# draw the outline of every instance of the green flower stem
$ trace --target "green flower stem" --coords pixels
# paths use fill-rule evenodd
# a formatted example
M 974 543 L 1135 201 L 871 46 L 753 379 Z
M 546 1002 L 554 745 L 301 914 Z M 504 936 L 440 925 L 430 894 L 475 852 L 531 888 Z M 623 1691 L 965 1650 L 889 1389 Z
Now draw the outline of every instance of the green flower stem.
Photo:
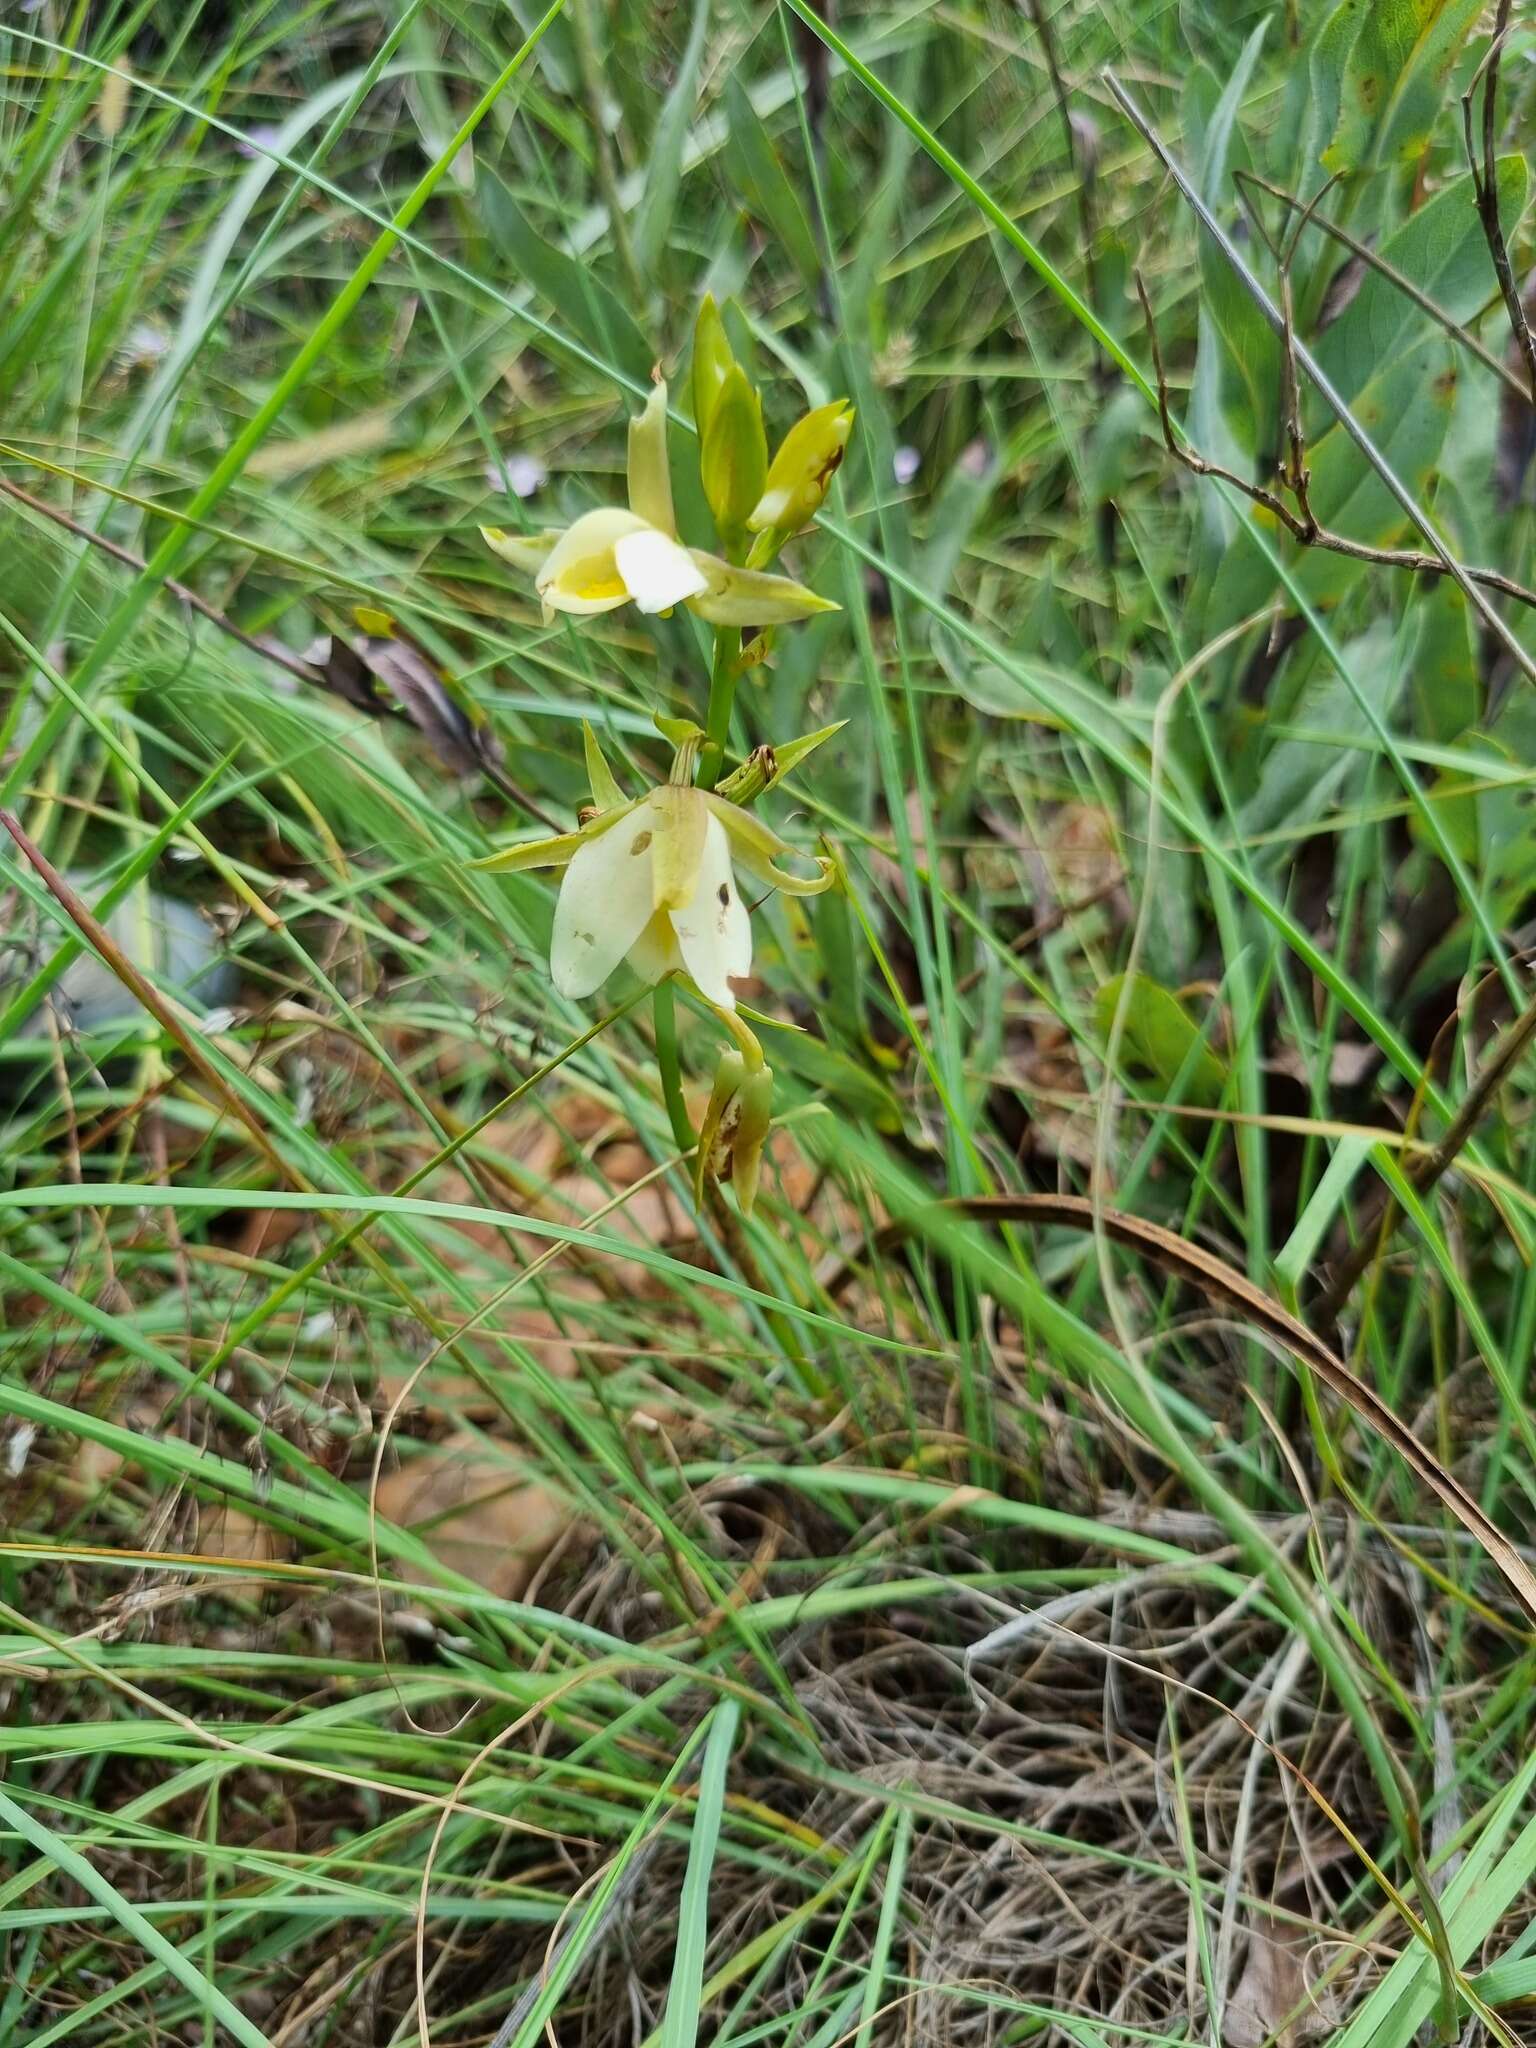
M 733 708 L 736 683 L 736 665 L 740 643 L 739 630 L 729 627 L 717 627 L 715 631 L 714 654 L 706 720 L 706 739 L 699 760 L 697 780 L 699 786 L 711 789 L 721 774 Z
M 669 979 L 657 984 L 653 992 L 653 1014 L 658 1065 L 664 1098 L 675 1142 L 685 1157 L 695 1150 L 696 1138 L 683 1096 L 678 1053 L 674 989 Z

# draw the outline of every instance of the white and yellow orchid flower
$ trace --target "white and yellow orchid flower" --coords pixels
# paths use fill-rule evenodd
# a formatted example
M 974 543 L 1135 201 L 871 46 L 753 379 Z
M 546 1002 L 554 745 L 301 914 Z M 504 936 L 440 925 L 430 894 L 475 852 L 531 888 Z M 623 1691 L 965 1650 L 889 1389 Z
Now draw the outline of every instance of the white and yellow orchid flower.
M 741 568 L 681 542 L 676 533 L 666 445 L 667 388 L 658 381 L 642 413 L 630 422 L 628 461 L 629 508 L 605 507 L 583 514 L 567 528 L 520 535 L 492 527 L 481 527 L 482 537 L 501 558 L 534 577 L 546 624 L 559 612 L 592 616 L 632 602 L 644 613 L 667 613 L 680 602 L 711 623 L 722 625 L 764 625 L 784 623 L 839 607 L 789 578 Z
M 514 845 L 470 865 L 485 871 L 511 872 L 563 866 L 565 871 L 557 903 L 551 947 L 551 976 L 558 993 L 576 1000 L 592 995 L 624 960 L 649 983 L 684 970 L 710 1002 L 729 1012 L 736 1007 L 732 982 L 751 972 L 752 940 L 749 914 L 736 881 L 732 856 L 767 886 L 802 895 L 821 893 L 836 879 L 834 863 L 817 855 L 815 878 L 800 877 L 777 865 L 792 849 L 758 819 L 713 792 L 669 782 L 633 801 L 600 811 L 575 833 Z

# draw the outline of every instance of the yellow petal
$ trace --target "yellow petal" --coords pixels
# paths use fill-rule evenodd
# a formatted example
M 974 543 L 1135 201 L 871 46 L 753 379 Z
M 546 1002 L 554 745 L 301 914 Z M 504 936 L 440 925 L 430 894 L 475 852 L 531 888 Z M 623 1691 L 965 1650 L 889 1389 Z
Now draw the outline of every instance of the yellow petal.
M 646 522 L 622 508 L 601 508 L 583 515 L 564 532 L 537 573 L 536 588 L 545 608 L 579 614 L 604 612 L 628 601 L 628 591 L 619 572 L 614 551 L 619 539 L 646 530 Z

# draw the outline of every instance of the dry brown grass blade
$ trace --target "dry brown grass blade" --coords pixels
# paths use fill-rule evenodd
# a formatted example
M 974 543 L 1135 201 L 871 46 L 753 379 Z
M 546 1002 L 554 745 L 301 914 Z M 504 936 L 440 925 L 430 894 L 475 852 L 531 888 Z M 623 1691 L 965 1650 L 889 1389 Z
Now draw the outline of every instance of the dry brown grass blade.
M 1531 1620 L 1536 1624 L 1536 1575 L 1463 1485 L 1411 1433 L 1382 1398 L 1305 1325 L 1224 1260 L 1166 1228 L 1123 1211 L 1098 1206 L 1087 1198 L 1052 1194 L 1009 1194 L 968 1198 L 943 1207 L 981 1222 L 1051 1225 L 1102 1234 L 1148 1258 L 1211 1298 L 1232 1307 L 1305 1364 L 1406 1462 L 1487 1553 Z M 880 1234 L 885 1242 L 909 1233 L 913 1226 L 903 1223 Z

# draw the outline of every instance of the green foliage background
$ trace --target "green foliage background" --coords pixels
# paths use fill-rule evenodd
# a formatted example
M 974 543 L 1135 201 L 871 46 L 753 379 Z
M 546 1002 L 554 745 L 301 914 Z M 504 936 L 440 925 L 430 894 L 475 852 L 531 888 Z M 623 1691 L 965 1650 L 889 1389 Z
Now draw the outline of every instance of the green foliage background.
M 1297 2040 L 1405 2048 L 1424 2024 L 1523 2039 L 1536 1986 L 1531 1616 L 1396 1447 L 1271 1343 L 1253 1314 L 1068 1221 L 977 1220 L 996 1195 L 1086 1195 L 1195 1244 L 1320 1331 L 1516 1546 L 1532 1541 L 1536 1197 L 1528 1062 L 1480 1094 L 1494 1043 L 1528 1007 L 1536 709 L 1527 392 L 1477 209 L 1461 121 L 1506 16 L 1466 0 L 911 7 L 436 0 L 42 5 L 0 24 L 0 805 L 112 936 L 105 951 L 20 850 L 0 854 L 0 2042 L 301 2044 L 567 2042 Z M 547 984 L 548 880 L 466 869 L 537 808 L 567 826 L 587 796 L 579 722 L 591 719 L 630 791 L 666 767 L 651 715 L 702 716 L 710 653 L 688 616 L 552 624 L 475 529 L 557 524 L 621 495 L 626 425 L 659 362 L 685 395 L 687 339 L 707 288 L 763 384 L 770 431 L 845 393 L 859 422 L 832 496 L 790 565 L 843 609 L 789 633 L 739 691 L 733 751 L 847 720 L 769 809 L 796 845 L 837 854 L 847 891 L 755 914 L 782 1130 L 755 1217 L 690 1208 L 644 1004 L 565 1005 Z M 389 612 L 447 680 L 362 708 L 301 677 L 358 604 Z M 1522 18 L 1502 36 L 1492 123 L 1498 217 L 1524 280 L 1534 35 Z M 1283 300 L 1348 423 L 1303 369 L 1294 406 L 1316 519 L 1355 551 L 1304 545 L 1241 487 L 1275 488 L 1288 452 Z M 672 444 L 684 538 L 710 544 L 685 402 Z M 1140 277 L 1167 371 L 1174 436 L 1228 477 L 1193 476 L 1164 445 Z M 685 1005 L 680 1058 L 697 1099 L 719 1045 Z M 1452 1169 L 1416 1192 L 1416 1163 L 1472 1101 Z M 1368 557 L 1442 549 L 1516 589 Z M 1342 1305 L 1326 1292 L 1359 1241 L 1373 1253 Z M 466 1490 L 491 1518 L 443 1542 Z

